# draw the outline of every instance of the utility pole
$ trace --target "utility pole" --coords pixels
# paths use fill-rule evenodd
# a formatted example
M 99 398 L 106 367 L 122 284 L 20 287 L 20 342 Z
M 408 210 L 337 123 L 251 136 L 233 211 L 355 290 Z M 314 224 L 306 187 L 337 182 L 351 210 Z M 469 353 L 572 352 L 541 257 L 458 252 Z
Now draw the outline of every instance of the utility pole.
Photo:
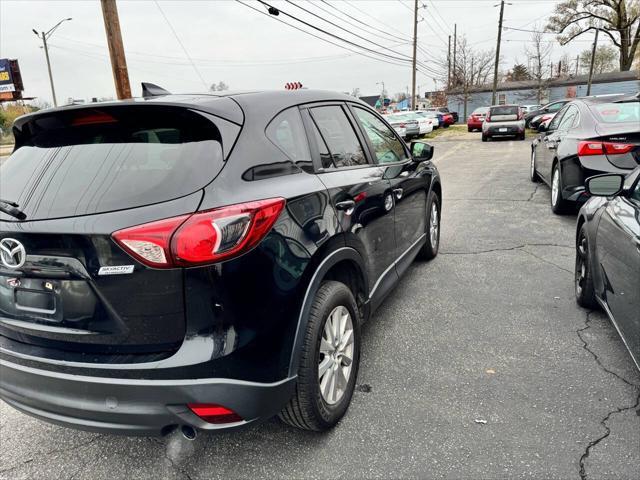
M 454 24 L 454 32 L 453 53 L 453 62 L 452 77 L 454 85 L 455 86 L 457 86 L 457 69 L 456 71 L 457 63 L 457 54 L 456 56 L 457 49 L 457 24 Z
M 448 38 L 448 53 L 447 57 L 448 63 L 448 73 L 447 88 L 447 92 L 451 87 L 451 35 L 449 35 Z
M 33 33 L 40 39 L 42 40 L 45 54 L 52 96 L 54 107 L 57 107 L 57 101 L 51 67 L 47 41 L 48 39 L 53 33 L 63 22 L 72 20 L 72 18 L 65 18 L 57 23 L 57 24 L 48 31 L 39 33 L 36 29 L 32 29 Z
M 494 67 L 493 89 L 492 92 L 492 105 L 495 105 L 496 99 L 496 95 L 498 79 L 498 71 L 500 52 L 501 36 L 503 20 L 504 8 L 505 0 L 501 0 L 500 6 L 500 10 L 497 41 L 496 51 L 496 55 Z
M 416 86 L 416 74 L 417 52 L 417 36 L 418 14 L 418 0 L 415 0 L 414 5 L 414 26 L 413 49 L 412 74 L 412 85 L 411 108 L 413 110 L 415 110 Z
M 596 27 L 596 31 L 592 49 L 591 59 L 588 80 L 586 96 L 590 96 L 591 90 L 592 80 L 594 68 L 596 51 L 597 47 L 599 29 Z
M 122 39 L 116 2 L 116 0 L 101 0 L 101 4 L 112 68 L 115 86 L 118 99 L 124 99 L 131 98 L 131 90 L 129 81 L 128 72 Z

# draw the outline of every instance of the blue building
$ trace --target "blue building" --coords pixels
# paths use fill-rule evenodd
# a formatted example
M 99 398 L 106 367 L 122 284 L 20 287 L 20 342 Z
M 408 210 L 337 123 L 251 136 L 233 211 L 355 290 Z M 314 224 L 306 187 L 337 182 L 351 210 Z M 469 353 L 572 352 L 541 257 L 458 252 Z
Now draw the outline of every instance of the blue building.
M 540 90 L 540 99 L 538 99 L 539 89 L 536 81 L 507 82 L 498 84 L 496 95 L 496 104 L 544 104 L 561 99 L 585 96 L 587 88 L 588 75 L 581 75 L 564 78 L 558 78 L 544 81 Z M 472 87 L 465 93 L 461 88 L 449 91 L 447 97 L 449 111 L 457 111 L 461 122 L 466 121 L 467 116 L 477 108 L 491 105 L 492 95 L 492 84 L 478 87 Z M 613 72 L 594 75 L 592 80 L 591 95 L 599 95 L 619 93 L 633 94 L 640 92 L 640 78 L 638 72 L 634 71 Z

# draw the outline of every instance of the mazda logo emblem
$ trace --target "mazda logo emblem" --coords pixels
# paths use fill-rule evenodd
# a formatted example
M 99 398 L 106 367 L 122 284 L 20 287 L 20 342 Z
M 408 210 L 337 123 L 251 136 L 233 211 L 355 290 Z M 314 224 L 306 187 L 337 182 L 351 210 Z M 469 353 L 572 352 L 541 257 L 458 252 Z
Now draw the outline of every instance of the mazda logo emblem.
M 24 246 L 17 240 L 10 238 L 5 238 L 0 241 L 0 262 L 5 266 L 12 269 L 17 269 L 23 266 L 26 260 L 26 252 Z

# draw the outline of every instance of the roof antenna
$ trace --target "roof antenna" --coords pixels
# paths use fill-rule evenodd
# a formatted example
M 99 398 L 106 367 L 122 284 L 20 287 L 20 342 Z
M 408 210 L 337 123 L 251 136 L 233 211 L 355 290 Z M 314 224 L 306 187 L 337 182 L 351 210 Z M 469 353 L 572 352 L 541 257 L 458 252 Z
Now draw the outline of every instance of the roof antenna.
M 143 98 L 147 98 L 166 95 L 170 95 L 171 93 L 163 88 L 152 83 L 142 82 L 142 94 Z

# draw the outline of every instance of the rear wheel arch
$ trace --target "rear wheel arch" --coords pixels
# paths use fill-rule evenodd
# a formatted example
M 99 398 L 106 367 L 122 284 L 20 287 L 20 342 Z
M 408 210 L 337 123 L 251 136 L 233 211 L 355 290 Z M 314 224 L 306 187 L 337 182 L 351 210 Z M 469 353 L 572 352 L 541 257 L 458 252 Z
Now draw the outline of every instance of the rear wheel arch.
M 338 281 L 345 284 L 352 292 L 355 298 L 362 318 L 357 320 L 367 319 L 369 312 L 368 303 L 365 303 L 368 298 L 369 285 L 365 261 L 361 254 L 354 248 L 349 246 L 342 246 L 332 250 L 324 255 L 322 259 L 317 263 L 310 275 L 296 321 L 297 325 L 294 336 L 288 373 L 289 377 L 295 376 L 298 370 L 303 342 L 310 310 L 316 295 L 323 282 L 330 280 Z

